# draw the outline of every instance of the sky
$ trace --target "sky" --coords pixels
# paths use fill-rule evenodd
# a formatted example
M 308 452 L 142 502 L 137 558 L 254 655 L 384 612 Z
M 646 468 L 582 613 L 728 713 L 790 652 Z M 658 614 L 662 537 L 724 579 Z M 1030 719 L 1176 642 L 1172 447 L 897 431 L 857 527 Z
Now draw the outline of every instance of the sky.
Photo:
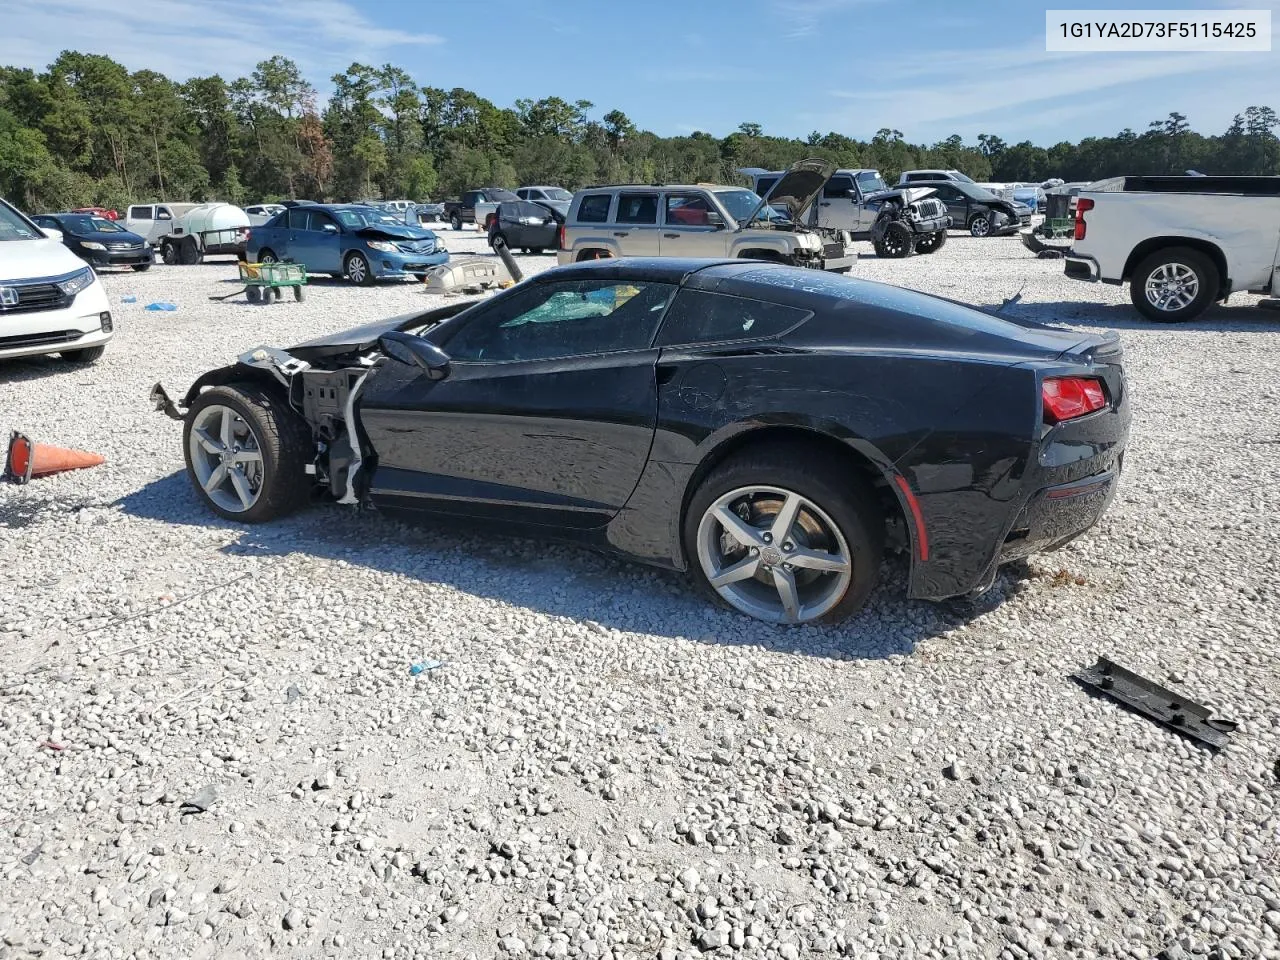
M 1201 132 L 1219 133 L 1248 105 L 1280 106 L 1280 0 L 1127 1 L 1126 9 L 1266 8 L 1274 11 L 1272 53 L 1045 53 L 1045 10 L 1073 4 L 1010 0 L 648 0 L 297 0 L 276 6 L 256 0 L 3 0 L 0 63 L 43 69 L 63 48 L 109 55 L 132 70 L 152 69 L 178 80 L 217 73 L 228 79 L 249 74 L 257 62 L 279 53 L 295 60 L 324 98 L 331 89 L 330 77 L 354 62 L 401 65 L 422 85 L 468 88 L 504 107 L 523 97 L 592 101 L 596 117 L 618 107 L 640 127 L 667 136 L 702 130 L 723 137 L 745 122 L 760 123 L 770 134 L 804 137 L 816 129 L 867 139 L 883 126 L 902 131 L 908 141 L 931 143 L 958 132 L 969 143 L 980 133 L 1044 144 L 1137 129 L 1178 110 Z

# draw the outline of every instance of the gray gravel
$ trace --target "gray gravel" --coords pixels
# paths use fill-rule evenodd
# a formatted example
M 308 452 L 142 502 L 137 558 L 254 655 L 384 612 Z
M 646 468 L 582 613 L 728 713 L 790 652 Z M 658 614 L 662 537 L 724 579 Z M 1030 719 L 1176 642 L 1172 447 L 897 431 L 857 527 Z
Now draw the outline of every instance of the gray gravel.
M 704 605 L 679 577 L 568 548 L 397 525 L 326 505 L 261 529 L 220 522 L 199 507 L 183 475 L 178 425 L 149 411 L 145 395 L 157 379 L 180 391 L 199 373 L 260 342 L 284 344 L 432 302 L 412 283 L 367 290 L 316 282 L 305 304 L 210 303 L 235 274 L 230 262 L 104 277 L 122 328 L 98 366 L 79 370 L 53 358 L 0 364 L 0 428 L 107 455 L 106 466 L 0 490 L 0 562 L 5 572 L 0 621 L 0 956 L 175 957 L 770 957 L 1280 956 L 1278 640 L 1280 323 L 1243 296 L 1190 325 L 1160 329 L 1134 320 L 1124 290 L 1073 283 L 1011 241 L 954 237 L 939 255 L 894 262 L 859 261 L 855 274 L 994 305 L 1022 290 L 1020 314 L 1124 331 L 1136 415 L 1122 492 L 1100 527 L 973 607 L 905 602 L 896 566 L 863 614 L 840 629 L 775 629 Z M 1102 653 L 1205 701 L 1241 728 L 1216 756 L 1081 690 L 1065 675 Z M 157 299 L 179 303 L 175 314 L 142 310 Z M 444 664 L 411 677 L 410 666 L 428 659 Z M 480 246 L 446 230 L 451 249 Z

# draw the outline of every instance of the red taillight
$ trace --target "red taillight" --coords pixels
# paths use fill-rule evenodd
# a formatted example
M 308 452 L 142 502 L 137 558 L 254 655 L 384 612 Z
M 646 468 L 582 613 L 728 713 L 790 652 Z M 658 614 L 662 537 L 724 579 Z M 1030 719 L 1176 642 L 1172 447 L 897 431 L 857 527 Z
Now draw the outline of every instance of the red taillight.
M 246 243 L 250 239 L 252 231 L 251 229 L 245 229 L 243 232 L 243 238 Z
M 1076 206 L 1075 219 L 1074 239 L 1077 241 L 1085 239 L 1087 227 L 1084 217 L 1084 213 L 1093 208 L 1095 204 L 1092 199 L 1084 198 L 1078 198 Z
M 1056 377 L 1044 379 L 1042 386 L 1042 397 L 1045 422 L 1054 424 L 1080 417 L 1107 407 L 1106 395 L 1102 382 L 1098 379 L 1079 377 Z
M 558 233 L 558 248 L 561 250 L 567 250 L 566 241 L 566 224 L 562 223 L 560 226 Z

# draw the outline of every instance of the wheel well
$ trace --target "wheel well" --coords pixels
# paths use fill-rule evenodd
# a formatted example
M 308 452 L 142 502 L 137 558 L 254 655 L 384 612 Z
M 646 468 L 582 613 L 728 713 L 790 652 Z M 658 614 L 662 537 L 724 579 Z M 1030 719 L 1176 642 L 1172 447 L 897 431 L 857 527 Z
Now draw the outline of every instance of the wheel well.
M 741 252 L 738 256 L 743 259 L 752 259 L 778 262 L 783 263 L 787 262 L 787 258 L 777 251 L 768 249 L 749 249 Z
M 575 261 L 580 262 L 593 259 L 608 258 L 612 258 L 612 253 L 606 249 L 600 248 L 587 248 L 579 252 Z
M 688 480 L 682 499 L 679 530 L 683 531 L 688 507 L 695 492 L 712 470 L 731 458 L 749 449 L 754 450 L 764 447 L 786 447 L 800 454 L 811 453 L 823 457 L 826 461 L 846 464 L 852 472 L 866 482 L 875 495 L 886 524 L 887 542 L 897 546 L 909 545 L 908 520 L 898 499 L 880 468 L 869 458 L 840 440 L 812 429 L 794 426 L 771 426 L 748 431 L 728 439 L 710 453 L 697 467 Z M 679 539 L 683 550 L 683 535 Z
M 1196 250 L 1208 256 L 1218 270 L 1220 290 L 1225 289 L 1229 286 L 1225 256 L 1219 247 L 1212 243 L 1201 239 L 1171 236 L 1149 238 L 1137 245 L 1127 259 L 1121 277 L 1122 282 L 1131 279 L 1133 272 L 1141 261 L 1154 252 L 1173 247 L 1185 247 Z

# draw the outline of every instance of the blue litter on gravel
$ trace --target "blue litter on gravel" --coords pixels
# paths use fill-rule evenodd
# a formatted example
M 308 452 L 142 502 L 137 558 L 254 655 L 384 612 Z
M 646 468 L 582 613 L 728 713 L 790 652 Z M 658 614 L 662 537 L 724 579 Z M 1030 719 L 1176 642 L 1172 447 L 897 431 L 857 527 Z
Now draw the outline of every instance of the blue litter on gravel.
M 167 302 L 154 302 L 147 305 L 144 309 L 150 311 L 159 311 L 172 312 L 178 309 L 175 304 Z
M 135 303 L 137 299 L 136 295 L 127 295 L 121 298 L 121 303 Z

